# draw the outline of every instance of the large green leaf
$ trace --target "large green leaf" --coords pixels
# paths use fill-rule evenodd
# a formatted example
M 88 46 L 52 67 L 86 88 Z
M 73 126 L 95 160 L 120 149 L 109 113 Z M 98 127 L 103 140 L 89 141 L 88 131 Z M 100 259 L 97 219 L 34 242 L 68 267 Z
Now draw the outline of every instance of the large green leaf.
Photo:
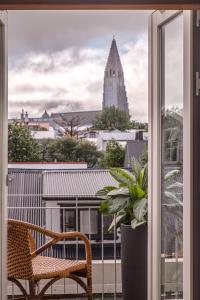
M 138 181 L 140 174 L 140 173 L 142 169 L 142 167 L 139 161 L 135 158 L 131 160 L 131 161 L 132 172 Z
M 134 184 L 136 180 L 134 175 L 130 172 L 127 170 L 119 168 L 111 168 L 109 171 L 113 178 L 118 181 L 120 185 L 125 186 L 129 185 L 130 184 Z
M 135 218 L 139 221 L 144 221 L 145 216 L 146 218 L 147 210 L 147 200 L 148 199 L 144 198 L 142 199 L 141 199 L 135 202 L 133 206 L 133 211 Z
M 130 194 L 132 198 L 133 199 L 135 200 L 140 199 L 144 197 L 146 193 L 140 186 L 139 184 L 131 184 L 133 185 L 129 185 L 129 188 Z
M 116 189 L 116 187 L 112 186 L 105 186 L 104 188 L 96 192 L 96 196 L 97 196 L 102 199 L 106 199 L 108 198 L 107 195 L 109 192 Z
M 142 169 L 139 176 L 139 183 L 143 190 L 147 191 L 148 187 L 148 172 L 147 165 L 145 165 Z
M 136 220 L 138 219 L 133 219 L 131 222 L 131 226 L 134 230 L 135 229 L 140 226 L 141 226 L 146 223 L 148 222 L 146 220 L 140 221 Z
M 112 197 L 115 196 L 121 195 L 122 196 L 128 196 L 129 194 L 129 189 L 126 187 L 120 187 L 122 188 L 111 190 L 113 191 L 110 191 L 107 195 Z
M 108 206 L 110 214 L 114 214 L 118 212 L 127 206 L 129 199 L 129 197 L 119 197 L 121 196 L 117 197 L 113 199 L 108 200 Z
M 119 227 L 121 223 L 125 216 L 125 211 L 124 213 L 113 218 L 113 220 L 108 230 L 109 231 L 110 231 L 114 228 L 115 228 Z

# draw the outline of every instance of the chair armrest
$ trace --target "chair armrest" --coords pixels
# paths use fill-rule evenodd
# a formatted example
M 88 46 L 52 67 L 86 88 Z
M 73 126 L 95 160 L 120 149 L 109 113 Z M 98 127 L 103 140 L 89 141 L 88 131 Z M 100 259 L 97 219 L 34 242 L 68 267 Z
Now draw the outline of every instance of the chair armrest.
M 47 249 L 51 246 L 54 245 L 60 241 L 65 239 L 78 238 L 84 241 L 86 254 L 86 263 L 91 267 L 92 256 L 90 243 L 86 235 L 76 231 L 74 232 L 63 232 L 65 233 L 54 232 L 43 228 L 37 225 L 17 220 L 9 219 L 8 222 L 13 224 L 17 226 L 21 226 L 27 228 L 27 230 L 35 231 L 45 235 L 51 238 L 51 240 L 46 243 L 39 248 L 35 250 L 32 246 L 31 248 L 33 248 L 30 250 L 34 250 L 31 254 L 32 258 L 38 255 Z
M 70 239 L 73 238 L 78 238 L 83 241 L 85 245 L 86 257 L 86 263 L 91 265 L 92 257 L 91 245 L 89 240 L 86 235 L 80 232 L 76 231 L 72 232 L 67 232 L 59 233 L 60 237 L 60 240 Z
M 92 256 L 91 247 L 90 243 L 86 235 L 76 231 L 77 232 L 62 232 L 64 233 L 51 232 L 55 237 L 39 248 L 32 252 L 32 257 L 34 257 L 38 255 L 51 246 L 57 244 L 59 241 L 68 239 L 77 238 L 78 238 L 84 242 L 86 255 L 86 261 L 87 265 L 91 267 Z

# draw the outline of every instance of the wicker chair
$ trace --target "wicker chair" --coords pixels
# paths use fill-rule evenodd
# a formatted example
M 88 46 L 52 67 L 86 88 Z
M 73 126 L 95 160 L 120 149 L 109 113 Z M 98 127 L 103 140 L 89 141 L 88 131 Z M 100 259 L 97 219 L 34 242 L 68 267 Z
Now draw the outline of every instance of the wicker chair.
M 53 299 L 84 296 L 91 300 L 92 298 L 92 280 L 91 249 L 89 241 L 85 235 L 79 232 L 75 232 L 55 233 L 32 224 L 16 220 L 8 219 L 8 279 L 16 284 L 23 294 L 22 299 Z M 39 255 L 46 249 L 62 240 L 70 239 L 73 238 L 78 238 L 84 241 L 85 246 L 86 258 L 86 262 L 49 257 Z M 61 278 L 69 278 L 75 281 L 84 289 L 84 293 L 77 294 L 46 295 L 45 293 L 50 286 Z M 35 248 L 35 242 L 31 232 L 36 231 L 49 237 L 49 241 L 38 249 Z M 37 285 L 41 279 L 49 279 L 48 283 L 43 287 L 41 291 L 37 293 Z M 19 280 L 23 279 L 29 281 L 29 295 Z M 87 284 L 83 281 L 83 277 L 87 278 Z

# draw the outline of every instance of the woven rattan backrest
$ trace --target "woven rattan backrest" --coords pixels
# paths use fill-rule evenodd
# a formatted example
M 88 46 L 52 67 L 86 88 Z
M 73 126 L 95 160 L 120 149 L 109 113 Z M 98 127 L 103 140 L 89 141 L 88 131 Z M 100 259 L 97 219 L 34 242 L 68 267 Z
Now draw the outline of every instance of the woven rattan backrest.
M 29 232 L 27 227 L 23 226 L 23 224 L 15 225 L 10 219 L 8 222 L 8 277 L 22 279 L 31 279 L 31 278 L 33 274 L 31 258 L 30 246 L 29 237 Z

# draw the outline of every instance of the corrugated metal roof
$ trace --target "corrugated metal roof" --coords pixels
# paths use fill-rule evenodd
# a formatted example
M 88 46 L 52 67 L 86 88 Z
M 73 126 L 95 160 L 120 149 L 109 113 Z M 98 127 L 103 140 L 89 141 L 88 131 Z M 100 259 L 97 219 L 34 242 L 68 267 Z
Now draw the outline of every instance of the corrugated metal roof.
M 111 185 L 113 186 L 117 186 L 117 182 L 114 179 L 110 174 L 108 170 L 74 170 L 72 171 L 47 171 L 43 173 L 43 197 L 53 199 L 57 198 L 80 197 L 94 197 L 97 191 L 105 186 Z
M 44 227 L 45 221 L 45 217 L 44 219 L 45 211 L 41 208 L 45 205 L 42 201 L 42 171 L 29 171 L 9 170 L 8 198 L 8 217 L 21 220 L 39 225 Z

